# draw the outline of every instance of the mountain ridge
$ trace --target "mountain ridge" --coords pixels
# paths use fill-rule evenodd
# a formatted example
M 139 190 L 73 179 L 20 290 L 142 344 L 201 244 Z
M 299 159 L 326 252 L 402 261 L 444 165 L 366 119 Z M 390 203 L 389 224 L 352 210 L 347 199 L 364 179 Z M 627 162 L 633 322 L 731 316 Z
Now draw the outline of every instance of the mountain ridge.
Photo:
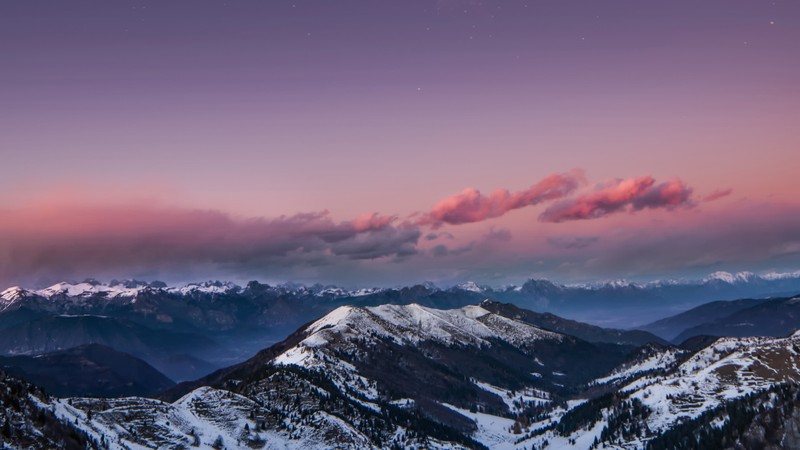
M 388 303 L 418 303 L 440 308 L 458 307 L 489 299 L 543 312 L 549 312 L 566 318 L 611 328 L 630 328 L 637 323 L 647 324 L 710 301 L 792 295 L 800 290 L 800 271 L 758 275 L 748 272 L 736 273 L 718 272 L 698 280 L 664 280 L 642 283 L 620 281 L 580 284 L 561 284 L 539 279 L 531 279 L 520 285 L 493 288 L 470 282 L 444 289 L 429 283 L 401 287 L 346 289 L 332 285 L 305 285 L 294 283 L 272 285 L 251 281 L 243 287 L 230 282 L 212 281 L 169 287 L 165 283 L 130 280 L 116 281 L 106 284 L 90 279 L 80 283 L 61 283 L 35 291 L 13 286 L 0 293 L 0 312 L 35 303 L 36 308 L 49 310 L 90 308 L 89 303 L 107 308 L 143 308 L 135 303 L 160 297 L 189 301 L 220 298 L 243 300 L 265 297 L 275 299 L 276 303 L 290 301 L 295 304 L 288 308 L 307 308 L 309 312 L 282 331 L 287 333 L 302 323 L 343 304 L 370 306 Z M 175 315 L 162 315 L 163 320 L 176 320 Z

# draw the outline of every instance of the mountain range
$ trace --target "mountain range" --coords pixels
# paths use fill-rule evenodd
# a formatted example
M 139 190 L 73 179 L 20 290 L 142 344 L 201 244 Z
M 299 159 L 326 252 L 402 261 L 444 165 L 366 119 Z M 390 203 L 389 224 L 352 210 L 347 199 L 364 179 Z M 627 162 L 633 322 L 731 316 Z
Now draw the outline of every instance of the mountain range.
M 208 282 L 178 287 L 135 281 L 61 283 L 38 291 L 14 287 L 0 293 L 0 390 L 6 398 L 0 419 L 0 446 L 50 448 L 456 448 L 676 448 L 674 433 L 684 429 L 698 442 L 746 437 L 760 443 L 770 440 L 742 424 L 762 427 L 770 420 L 759 413 L 766 391 L 786 399 L 785 408 L 792 406 L 800 345 L 800 300 L 791 289 L 800 278 L 797 274 L 763 276 L 718 274 L 697 282 L 609 283 L 571 287 L 535 279 L 518 286 L 491 288 L 469 283 L 444 289 L 428 284 L 397 288 L 348 290 L 332 286 L 270 285 L 252 282 L 243 287 L 227 282 Z M 636 328 L 599 326 L 609 321 L 600 317 L 590 324 L 569 312 L 600 307 L 618 314 L 617 324 L 661 312 L 689 304 L 692 308 Z M 737 291 L 760 293 L 748 299 L 717 300 L 695 305 L 704 291 L 711 301 Z M 788 422 L 776 428 L 790 433 Z M 768 297 L 787 290 L 791 295 Z
M 419 305 L 342 306 L 294 331 L 288 338 L 261 351 L 248 360 L 167 389 L 157 400 L 138 397 L 98 398 L 84 397 L 54 398 L 12 376 L 3 378 L 8 405 L 19 404 L 5 412 L 4 422 L 16 425 L 0 439 L 12 446 L 38 439 L 40 449 L 59 441 L 41 427 L 63 426 L 82 445 L 113 448 L 459 448 L 525 449 L 532 448 L 642 448 L 668 444 L 669 433 L 683 425 L 702 440 L 710 424 L 732 436 L 748 433 L 726 408 L 741 404 L 758 413 L 774 397 L 759 395 L 771 390 L 792 402 L 792 392 L 779 390 L 800 381 L 800 332 L 786 337 L 751 337 L 707 339 L 702 344 L 678 346 L 654 343 L 638 346 L 606 342 L 591 342 L 532 324 L 538 315 L 514 306 L 490 301 L 458 308 L 437 309 Z M 767 419 L 754 413 L 746 416 L 749 424 L 763 425 Z M 771 435 L 749 433 L 749 439 L 767 441 Z
M 288 284 L 268 285 L 253 281 L 242 287 L 230 282 L 211 281 L 172 288 L 161 282 L 113 281 L 106 284 L 90 279 L 80 283 L 60 283 L 37 291 L 13 287 L 0 293 L 0 331 L 5 335 L 0 345 L 0 355 L 34 355 L 94 343 L 108 346 L 142 359 L 172 379 L 178 381 L 196 379 L 216 369 L 237 363 L 281 339 L 303 324 L 344 305 L 365 306 L 414 303 L 438 309 L 456 308 L 490 299 L 533 311 L 525 317 L 532 324 L 592 341 L 638 345 L 659 339 L 672 340 L 685 331 L 682 324 L 701 325 L 710 320 L 699 320 L 708 315 L 692 313 L 693 319 L 678 318 L 672 328 L 657 324 L 643 326 L 643 331 L 622 330 L 645 318 L 659 319 L 701 304 L 701 300 L 733 298 L 739 292 L 768 296 L 800 288 L 800 272 L 764 275 L 715 273 L 699 281 L 664 281 L 641 284 L 620 281 L 576 286 L 561 285 L 544 280 L 530 280 L 520 286 L 494 288 L 468 283 L 445 289 L 428 284 L 396 288 L 374 288 L 349 290 L 333 286 Z M 724 330 L 698 329 L 697 333 L 724 334 Z M 716 314 L 723 309 L 708 307 Z
M 14 286 L 0 293 L 0 312 L 17 309 L 74 314 L 94 314 L 105 311 L 113 313 L 126 309 L 137 312 L 153 322 L 162 323 L 181 322 L 175 325 L 188 329 L 204 328 L 222 331 L 257 325 L 278 326 L 272 318 L 299 310 L 311 319 L 344 304 L 371 306 L 390 303 L 418 303 L 440 308 L 462 306 L 488 298 L 597 325 L 625 328 L 655 320 L 713 300 L 732 300 L 749 297 L 758 298 L 793 294 L 800 290 L 800 272 L 762 274 L 716 272 L 700 280 L 663 280 L 644 283 L 637 283 L 620 280 L 588 284 L 566 285 L 533 278 L 520 285 L 497 287 L 483 286 L 470 282 L 444 289 L 428 283 L 396 288 L 376 288 L 346 289 L 335 286 L 291 284 L 269 285 L 253 281 L 242 287 L 230 282 L 211 281 L 171 288 L 161 281 L 113 280 L 106 284 L 90 279 L 77 283 L 62 282 L 44 289 L 32 290 Z M 267 306 L 273 314 L 250 315 L 253 309 Z M 283 327 L 287 333 L 301 323 L 291 323 L 292 315 L 288 314 L 291 325 Z M 164 307 L 164 299 L 169 301 L 172 310 Z M 216 305 L 208 305 L 210 298 L 218 300 Z

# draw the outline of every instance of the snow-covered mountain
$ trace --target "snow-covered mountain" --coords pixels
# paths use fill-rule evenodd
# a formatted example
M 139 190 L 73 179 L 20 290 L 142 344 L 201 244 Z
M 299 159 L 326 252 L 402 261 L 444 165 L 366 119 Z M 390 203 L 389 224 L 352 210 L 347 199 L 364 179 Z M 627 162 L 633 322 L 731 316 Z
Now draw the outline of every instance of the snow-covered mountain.
M 0 327 L 5 338 L 0 343 L 0 354 L 33 354 L 66 349 L 73 346 L 97 343 L 134 354 L 177 381 L 199 377 L 207 370 L 232 364 L 281 339 L 301 325 L 343 306 L 369 307 L 389 304 L 402 305 L 415 304 L 434 309 L 456 309 L 488 299 L 539 312 L 540 316 L 527 315 L 531 324 L 552 330 L 575 335 L 589 341 L 640 345 L 653 339 L 651 334 L 621 330 L 646 319 L 654 320 L 680 312 L 713 299 L 768 296 L 783 293 L 795 296 L 800 290 L 800 276 L 794 272 L 761 277 L 744 274 L 725 276 L 718 274 L 704 281 L 639 285 L 634 283 L 620 282 L 589 286 L 567 286 L 544 280 L 530 280 L 520 286 L 508 286 L 496 289 L 471 283 L 444 289 L 430 283 L 396 288 L 370 288 L 351 290 L 334 286 L 293 284 L 269 285 L 253 281 L 242 286 L 222 281 L 211 281 L 180 286 L 168 286 L 164 283 L 127 280 L 104 283 L 89 279 L 79 283 L 64 282 L 39 290 L 12 287 L 0 293 Z M 791 316 L 780 316 L 764 311 L 759 320 L 759 330 L 767 330 L 775 320 L 784 320 L 786 326 L 774 328 L 783 332 L 794 323 Z M 660 336 L 670 339 L 681 334 L 686 327 L 702 325 L 688 320 L 680 320 Z M 729 334 L 729 328 L 710 333 Z
M 597 346 L 573 337 L 539 328 L 521 320 L 493 313 L 478 304 L 444 311 L 412 304 L 369 307 L 340 307 L 292 335 L 289 339 L 262 352 L 251 360 L 192 383 L 185 383 L 173 392 L 174 396 L 185 395 L 204 386 L 228 389 L 276 408 L 286 408 L 275 403 L 280 395 L 272 384 L 289 377 L 304 388 L 287 389 L 291 392 L 311 392 L 349 404 L 356 417 L 339 417 L 358 431 L 357 423 L 376 413 L 389 418 L 370 434 L 340 433 L 350 437 L 343 446 L 370 448 L 393 442 L 404 447 L 413 443 L 404 439 L 418 434 L 396 420 L 409 414 L 422 430 L 438 430 L 430 442 L 450 448 L 457 447 L 523 448 L 513 442 L 519 437 L 512 432 L 517 415 L 534 414 L 552 403 L 553 416 L 563 413 L 562 396 L 600 374 L 606 373 L 625 359 L 631 347 L 610 345 Z M 301 397 L 300 401 L 312 418 L 319 401 Z M 313 436 L 319 431 L 307 428 L 321 421 L 314 419 L 303 423 L 303 433 Z
M 449 310 L 439 310 L 412 304 L 371 307 L 340 307 L 248 361 L 173 391 L 178 397 L 174 402 L 137 398 L 105 399 L 39 399 L 40 404 L 64 423 L 76 427 L 91 440 L 115 448 L 151 448 L 180 445 L 207 448 L 222 445 L 228 448 L 375 448 L 518 448 L 513 430 L 515 418 L 555 403 L 560 393 L 623 360 L 623 352 L 596 347 L 572 337 L 540 329 L 525 322 L 492 313 L 478 305 Z M 575 355 L 581 362 L 564 361 L 564 354 Z M 593 357 L 596 368 L 580 367 Z M 562 407 L 555 407 L 554 417 L 564 412 Z
M 72 429 L 85 442 L 114 449 L 179 447 L 228 448 L 459 448 L 523 449 L 536 448 L 640 448 L 681 423 L 698 418 L 729 403 L 786 383 L 800 383 L 800 332 L 785 338 L 721 338 L 697 350 L 650 344 L 636 350 L 612 344 L 595 345 L 564 334 L 544 330 L 503 311 L 496 313 L 479 304 L 444 311 L 413 304 L 338 308 L 247 361 L 174 388 L 159 400 L 134 397 L 113 399 L 81 398 L 55 399 L 28 387 L 14 392 L 27 392 L 28 409 L 13 417 L 19 427 L 28 420 L 33 431 L 38 415 Z M 716 414 L 713 425 L 725 429 L 731 416 Z M 37 433 L 41 442 L 53 434 Z M 12 435 L 4 441 L 19 445 Z M 0 384 L 17 382 L 3 377 Z
M 78 304 L 111 302 L 132 303 L 141 297 L 168 296 L 191 298 L 208 296 L 250 298 L 261 296 L 300 299 L 299 303 L 316 303 L 329 306 L 328 311 L 342 304 L 377 305 L 387 303 L 419 303 L 438 308 L 462 306 L 489 298 L 495 300 L 514 303 L 519 306 L 552 313 L 587 322 L 622 327 L 634 322 L 647 323 L 709 301 L 797 294 L 800 290 L 800 271 L 759 275 L 749 272 L 730 273 L 716 272 L 697 280 L 662 280 L 644 283 L 616 280 L 585 284 L 564 285 L 544 280 L 532 279 L 519 286 L 489 287 L 469 281 L 443 290 L 431 283 L 397 288 L 371 288 L 348 289 L 332 285 L 305 285 L 294 283 L 271 285 L 252 282 L 243 287 L 224 281 L 209 281 L 178 286 L 168 286 L 164 283 L 127 280 L 103 283 L 90 279 L 77 283 L 65 281 L 40 290 L 29 290 L 18 287 L 9 288 L 0 295 L 0 311 L 10 308 L 20 302 L 34 303 L 33 299 L 58 300 L 59 304 Z M 302 323 L 292 322 L 293 327 Z
M 607 376 L 595 381 L 615 388 L 614 405 L 595 400 L 585 406 L 595 408 L 590 415 L 598 419 L 584 421 L 579 429 L 565 437 L 569 439 L 586 439 L 587 434 L 600 438 L 599 430 L 605 428 L 605 435 L 613 440 L 622 439 L 629 448 L 643 448 L 648 440 L 658 436 L 680 424 L 697 418 L 728 403 L 786 384 L 797 385 L 800 381 L 800 354 L 797 350 L 800 340 L 800 332 L 785 338 L 720 338 L 708 346 L 694 353 L 670 347 L 631 364 L 622 366 Z M 642 413 L 636 418 L 638 425 L 629 419 L 619 421 L 619 411 L 614 406 L 624 402 L 636 406 Z M 707 425 L 720 429 L 726 427 L 731 417 L 723 414 Z

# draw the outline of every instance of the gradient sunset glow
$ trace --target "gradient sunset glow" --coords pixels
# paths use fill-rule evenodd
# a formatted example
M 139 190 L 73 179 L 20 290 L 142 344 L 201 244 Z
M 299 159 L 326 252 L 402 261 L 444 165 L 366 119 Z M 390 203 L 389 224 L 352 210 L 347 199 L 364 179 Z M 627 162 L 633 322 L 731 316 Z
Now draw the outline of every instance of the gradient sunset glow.
M 396 2 L 158 2 L 3 2 L 0 6 L 0 285 L 38 286 L 67 279 L 129 277 L 175 281 L 206 279 L 319 282 L 364 286 L 430 281 L 446 284 L 469 280 L 492 284 L 514 283 L 532 276 L 571 281 L 617 278 L 695 277 L 718 270 L 795 270 L 800 268 L 800 181 L 800 4 L 792 1 L 562 2 L 430 1 Z

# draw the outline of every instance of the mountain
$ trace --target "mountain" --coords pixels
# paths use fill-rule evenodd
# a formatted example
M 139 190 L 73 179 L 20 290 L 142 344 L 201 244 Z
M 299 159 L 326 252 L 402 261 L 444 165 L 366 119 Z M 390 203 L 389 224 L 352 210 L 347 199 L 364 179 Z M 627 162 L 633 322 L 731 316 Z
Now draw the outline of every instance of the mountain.
M 91 344 L 66 350 L 35 356 L 0 357 L 0 366 L 5 372 L 28 380 L 58 396 L 93 396 L 97 397 L 140 396 L 151 396 L 170 388 L 174 383 L 147 363 L 126 353 L 122 353 L 98 344 Z
M 707 301 L 750 292 L 765 295 L 800 287 L 800 273 L 758 275 L 717 273 L 698 281 L 668 281 L 640 284 L 622 280 L 592 285 L 568 286 L 544 280 L 529 280 L 520 286 L 493 288 L 472 283 L 441 289 L 430 283 L 396 288 L 365 288 L 352 290 L 334 286 L 289 284 L 269 285 L 253 281 L 242 287 L 229 282 L 215 280 L 172 288 L 164 283 L 132 280 L 115 281 L 105 284 L 91 278 L 78 283 L 59 283 L 39 291 L 13 287 L 0 293 L 0 330 L 7 338 L 0 342 L 0 354 L 12 355 L 48 352 L 91 343 L 106 345 L 143 359 L 174 380 L 196 379 L 218 368 L 232 365 L 281 340 L 299 326 L 343 306 L 369 307 L 387 304 L 409 305 L 413 303 L 436 309 L 458 308 L 488 300 L 554 315 L 528 316 L 533 324 L 580 337 L 588 341 L 638 345 L 654 339 L 648 334 L 619 331 L 645 319 L 652 320 Z M 562 318 L 608 328 L 603 330 L 566 322 Z
M 549 312 L 575 320 L 608 327 L 631 328 L 637 324 L 648 323 L 714 300 L 728 300 L 793 295 L 800 291 L 800 272 L 778 274 L 773 273 L 760 276 L 747 272 L 732 274 L 725 272 L 717 272 L 699 280 L 668 280 L 645 283 L 635 283 L 622 280 L 594 284 L 574 285 L 561 285 L 545 280 L 529 280 L 521 286 L 485 292 L 486 297 L 494 300 L 512 303 L 520 307 L 543 312 Z
M 623 280 L 581 285 L 565 285 L 546 280 L 531 279 L 521 285 L 495 288 L 468 282 L 444 290 L 430 283 L 396 288 L 363 288 L 354 290 L 333 286 L 294 284 L 268 285 L 253 281 L 242 287 L 230 282 L 214 281 L 170 287 L 163 283 L 126 280 L 104 284 L 92 279 L 77 283 L 60 283 L 41 290 L 28 290 L 14 286 L 0 294 L 0 315 L 9 310 L 27 308 L 33 311 L 64 314 L 127 315 L 135 316 L 139 322 L 151 326 L 168 326 L 185 331 L 201 329 L 224 333 L 243 329 L 270 328 L 275 337 L 284 335 L 303 323 L 343 305 L 374 306 L 390 303 L 403 304 L 415 303 L 437 308 L 454 308 L 476 303 L 488 298 L 597 325 L 628 328 L 636 321 L 645 323 L 706 303 L 711 300 L 729 300 L 794 294 L 800 290 L 800 272 L 759 274 L 747 272 L 736 273 L 716 272 L 698 280 L 665 280 L 646 283 L 634 283 Z M 285 318 L 285 323 L 275 319 Z
M 0 410 L 0 448 L 51 449 L 57 448 L 71 450 L 100 449 L 99 443 L 73 423 L 63 417 L 57 417 L 52 408 L 57 400 L 51 397 L 40 388 L 28 382 L 12 376 L 0 370 L 0 405 L 4 405 Z
M 341 307 L 297 332 L 284 341 L 260 353 L 250 360 L 193 382 L 180 385 L 178 389 L 202 385 L 221 385 L 235 373 L 240 377 L 269 363 L 293 364 L 312 368 L 329 363 L 328 353 L 332 352 L 349 367 L 368 372 L 385 370 L 382 378 L 393 384 L 411 382 L 413 389 L 422 389 L 416 384 L 418 377 L 438 383 L 437 379 L 449 379 L 467 369 L 460 364 L 467 364 L 471 373 L 462 375 L 461 380 L 449 380 L 456 385 L 442 386 L 445 391 L 461 385 L 462 389 L 476 392 L 472 382 L 463 380 L 480 373 L 488 383 L 503 383 L 515 386 L 533 385 L 549 391 L 567 392 L 572 386 L 591 380 L 592 374 L 605 372 L 623 360 L 633 347 L 623 345 L 593 344 L 574 337 L 545 330 L 520 320 L 493 313 L 479 305 L 450 310 L 439 310 L 413 304 L 409 305 L 384 305 L 376 307 Z M 356 348 L 369 345 L 369 355 L 362 355 Z M 330 374 L 339 370 L 330 366 Z M 397 389 L 411 389 L 397 385 Z M 436 364 L 429 363 L 435 356 Z M 389 375 L 407 374 L 402 377 Z
M 90 344 L 99 344 L 132 354 L 143 359 L 163 372 L 180 380 L 197 377 L 217 368 L 193 355 L 205 355 L 225 352 L 215 342 L 197 333 L 188 333 L 159 329 L 153 329 L 128 320 L 104 316 L 84 315 L 47 315 L 40 317 L 34 315 L 32 320 L 16 324 L 0 330 L 3 337 L 0 341 L 0 355 L 34 355 L 52 352 Z
M 779 337 L 788 335 L 800 328 L 800 296 L 796 297 L 771 299 L 754 302 L 751 306 L 741 309 L 735 310 L 731 313 L 688 328 L 681 332 L 673 341 L 680 342 L 691 337 L 700 335 L 723 336 L 736 336 L 740 337 L 753 336 L 766 336 Z
M 518 415 L 538 415 L 545 405 L 561 403 L 560 399 L 626 360 L 632 347 L 609 344 L 597 345 L 491 312 L 477 305 L 443 311 L 413 304 L 370 307 L 342 307 L 301 328 L 284 341 L 265 350 L 243 363 L 217 372 L 198 381 L 179 385 L 159 403 L 134 399 L 103 400 L 72 399 L 72 409 L 57 405 L 69 417 L 83 418 L 82 411 L 93 410 L 91 428 L 138 445 L 163 445 L 166 438 L 173 443 L 209 445 L 219 438 L 226 446 L 237 447 L 267 441 L 279 446 L 301 439 L 296 446 L 336 448 L 407 448 L 411 446 L 431 448 L 496 448 L 497 444 L 512 445 L 516 437 L 511 430 Z M 124 419 L 128 431 L 120 434 L 115 424 Z M 497 423 L 490 428 L 475 417 L 490 418 Z M 122 418 L 116 411 L 128 411 Z
M 696 307 L 682 313 L 639 327 L 639 329 L 646 331 L 668 340 L 673 340 L 685 330 L 689 328 L 716 321 L 739 311 L 746 309 L 763 302 L 767 299 L 741 299 L 739 300 L 710 302 Z
M 785 385 L 789 390 L 800 381 L 800 333 L 784 338 L 721 338 L 687 349 L 654 343 L 637 348 L 622 345 L 590 343 L 575 337 L 543 329 L 517 318 L 504 307 L 493 313 L 482 304 L 444 310 L 415 305 L 345 306 L 299 328 L 285 340 L 261 351 L 249 360 L 168 390 L 159 400 L 130 397 L 111 399 L 86 398 L 40 399 L 41 405 L 63 424 L 69 424 L 93 442 L 111 443 L 112 448 L 134 447 L 269 448 L 487 448 L 498 449 L 559 448 L 663 448 L 664 438 L 687 424 L 687 431 L 700 435 L 713 428 L 734 435 L 745 421 L 749 431 L 738 433 L 767 441 L 757 430 L 766 423 L 772 431 L 783 430 L 756 407 L 756 415 L 742 422 L 724 411 Z M 33 423 L 31 417 L 14 423 L 20 428 Z M 779 394 L 791 403 L 791 394 Z
M 487 341 L 503 336 L 503 342 L 513 342 L 529 330 L 513 318 L 495 314 L 479 306 L 444 312 L 413 305 L 406 307 L 390 307 L 341 309 L 312 324 L 247 363 L 217 373 L 196 383 L 180 385 L 173 396 L 207 383 L 251 396 L 258 391 L 253 385 L 240 390 L 243 380 L 257 384 L 259 370 L 273 375 L 281 367 L 301 367 L 314 373 L 324 373 L 337 386 L 345 386 L 345 395 L 382 409 L 384 400 L 415 407 L 415 413 L 446 423 L 490 448 L 539 448 L 547 442 L 551 448 L 588 448 L 595 442 L 627 442 L 631 448 L 639 448 L 677 423 L 679 417 L 695 418 L 732 400 L 785 383 L 798 383 L 800 375 L 794 368 L 800 361 L 800 334 L 785 338 L 722 338 L 698 349 L 690 350 L 656 344 L 644 346 L 623 358 L 606 374 L 586 382 L 584 378 L 567 377 L 565 386 L 558 386 L 559 374 L 545 379 L 542 368 L 553 370 L 552 354 L 535 350 L 526 357 L 533 357 L 539 367 L 532 383 L 501 364 L 510 361 L 528 370 L 522 361 L 499 351 L 499 342 L 493 341 L 494 350 L 487 354 L 482 346 L 469 349 L 470 359 L 458 359 L 431 347 L 431 343 L 448 344 Z M 407 343 L 403 346 L 418 349 L 447 368 L 445 373 L 430 372 L 425 365 L 408 364 L 411 358 L 395 347 L 390 354 L 381 348 L 389 342 Z M 509 409 L 471 393 L 465 380 L 499 396 Z M 552 344 L 562 335 L 532 327 L 538 338 L 534 341 Z M 473 421 L 473 427 L 460 426 L 455 416 L 440 416 L 443 404 L 447 413 L 454 412 Z M 590 371 L 598 362 L 586 359 L 585 354 L 568 353 Z M 485 330 L 478 323 L 515 323 L 514 328 L 487 326 L 491 330 L 515 330 L 511 333 Z M 485 363 L 502 369 L 509 376 L 490 378 Z M 417 386 L 423 380 L 437 388 L 433 393 Z M 452 370 L 457 376 L 435 381 Z
M 797 450 L 800 446 L 800 388 L 795 384 L 781 384 L 762 391 L 729 401 L 694 418 L 683 422 L 676 427 L 648 442 L 648 450 L 684 449 L 689 450 L 700 448 L 727 449 L 744 448 L 778 450 L 788 449 Z
M 651 343 L 668 344 L 665 340 L 646 331 L 636 330 L 623 330 L 603 328 L 596 326 L 562 318 L 550 313 L 539 313 L 520 308 L 514 305 L 485 300 L 481 302 L 481 306 L 491 312 L 526 322 L 541 328 L 577 337 L 589 342 L 604 343 L 611 343 L 623 345 L 641 346 Z
M 637 404 L 644 412 L 639 436 L 631 436 L 627 441 L 642 448 L 648 436 L 654 437 L 682 422 L 696 418 L 728 402 L 784 384 L 797 384 L 800 380 L 800 373 L 796 368 L 800 362 L 800 332 L 786 338 L 721 338 L 679 363 L 680 358 L 662 368 L 640 372 L 644 375 L 634 380 L 626 379 L 618 384 L 617 397 L 614 401 L 626 401 Z M 610 417 L 612 408 L 596 402 L 598 417 Z M 631 431 L 632 422 L 619 421 L 619 436 L 626 430 Z M 728 417 L 715 422 L 720 426 L 732 419 Z M 615 382 L 607 378 L 598 380 L 598 383 Z M 605 426 L 611 430 L 611 421 L 607 420 Z M 607 431 L 606 436 L 614 436 L 614 431 Z M 652 368 L 658 365 L 649 364 Z

